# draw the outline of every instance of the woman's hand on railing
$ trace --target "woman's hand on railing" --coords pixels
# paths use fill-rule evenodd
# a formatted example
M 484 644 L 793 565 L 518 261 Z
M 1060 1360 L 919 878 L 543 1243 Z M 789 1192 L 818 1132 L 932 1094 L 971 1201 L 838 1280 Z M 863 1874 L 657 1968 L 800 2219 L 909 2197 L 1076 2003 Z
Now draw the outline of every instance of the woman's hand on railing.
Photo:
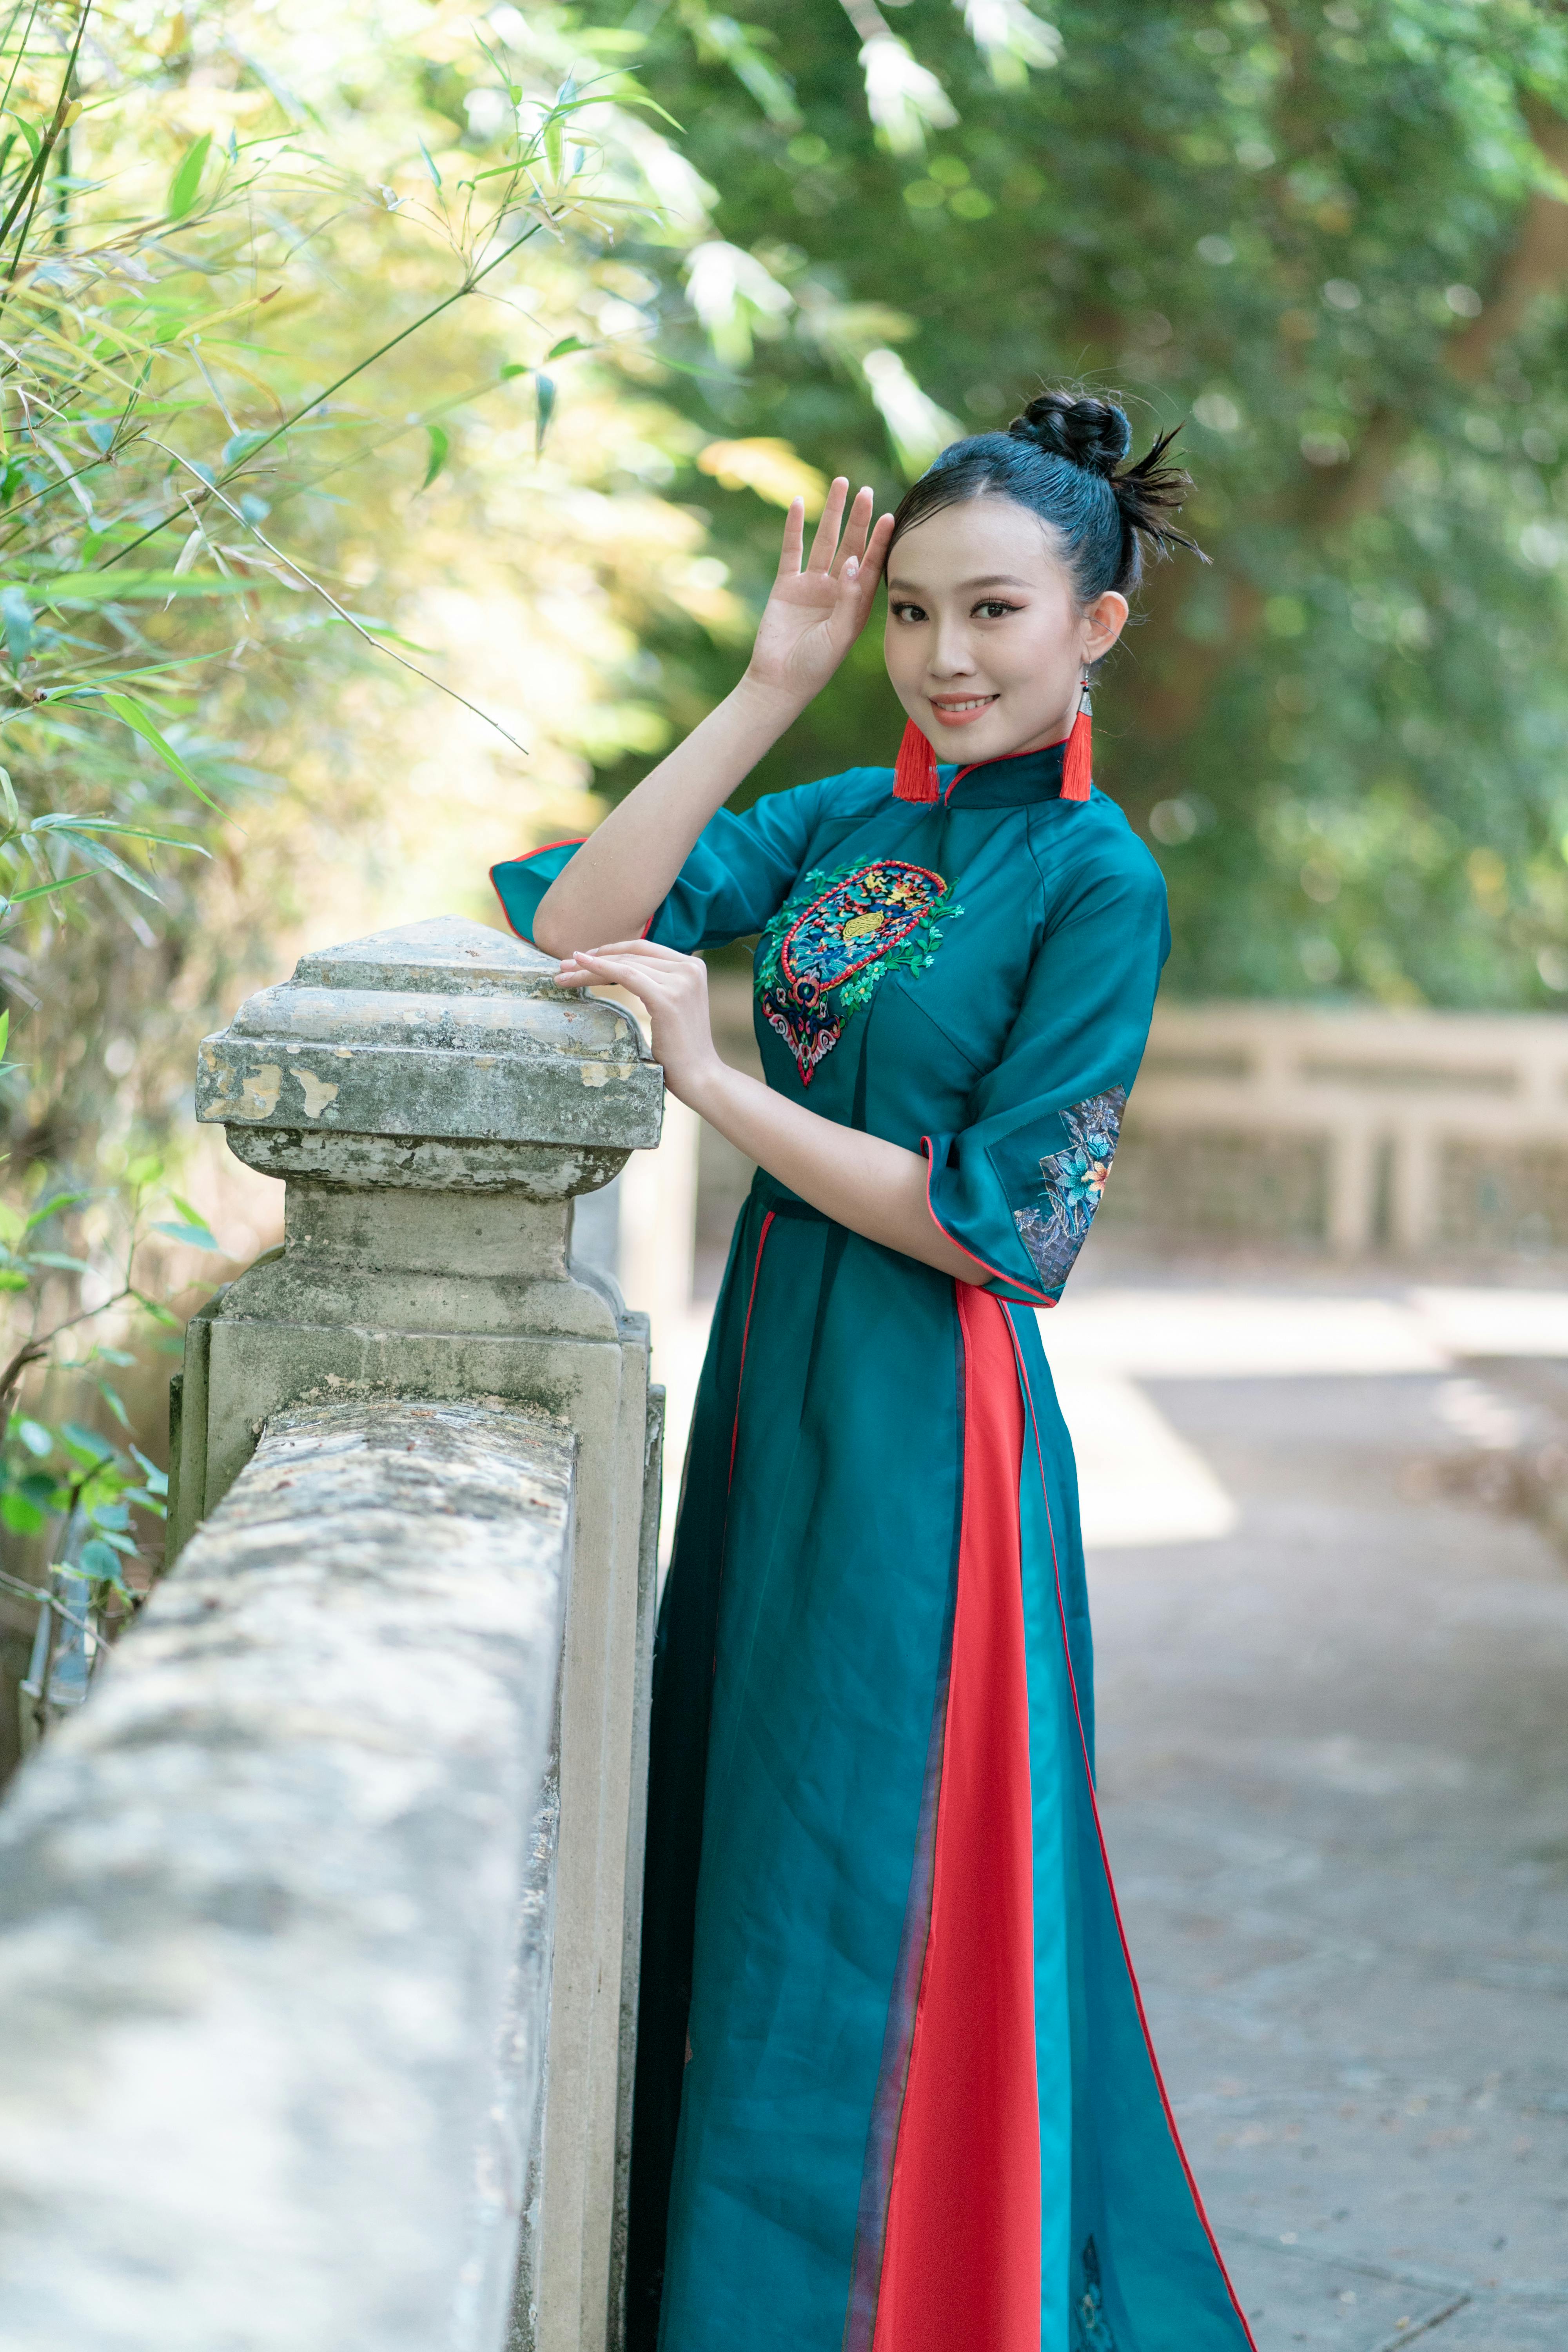
M 652 1057 L 663 1066 L 666 1087 L 679 1099 L 693 1107 L 706 1082 L 724 1068 L 713 1042 L 709 1007 L 707 966 L 700 956 L 687 955 L 644 939 L 619 940 L 594 950 L 580 950 L 563 961 L 554 978 L 560 986 L 616 985 L 637 997 L 648 1013 Z
M 649 1013 L 653 1055 L 663 1065 L 667 1088 L 762 1168 L 833 1221 L 872 1241 L 895 1249 L 958 1280 L 984 1283 L 988 1270 L 946 1237 L 928 1207 L 926 1160 L 919 1153 L 811 1110 L 724 1062 L 714 1045 L 709 1009 L 707 970 L 703 961 L 638 938 L 576 952 L 563 962 L 557 978 L 564 986 L 619 985 L 639 999 Z

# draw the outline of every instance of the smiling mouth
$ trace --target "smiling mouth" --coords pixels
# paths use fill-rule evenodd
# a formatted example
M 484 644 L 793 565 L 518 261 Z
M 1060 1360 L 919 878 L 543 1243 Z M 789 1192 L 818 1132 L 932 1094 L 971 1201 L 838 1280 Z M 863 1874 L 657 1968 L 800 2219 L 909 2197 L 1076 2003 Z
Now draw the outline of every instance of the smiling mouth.
M 939 722 L 949 725 L 963 723 L 977 717 L 994 704 L 999 698 L 996 694 L 927 699 Z

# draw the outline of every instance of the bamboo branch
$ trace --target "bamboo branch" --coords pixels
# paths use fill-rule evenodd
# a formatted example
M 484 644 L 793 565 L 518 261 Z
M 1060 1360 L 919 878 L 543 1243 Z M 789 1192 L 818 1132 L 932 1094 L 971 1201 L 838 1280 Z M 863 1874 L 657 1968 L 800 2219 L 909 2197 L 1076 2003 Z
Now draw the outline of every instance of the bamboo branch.
M 364 642 L 455 701 L 497 732 L 526 759 L 531 754 L 500 723 L 457 690 L 426 671 L 369 632 L 317 580 L 271 542 L 255 523 L 249 521 L 216 486 L 208 484 L 190 460 L 150 435 L 146 438 L 201 479 L 205 492 L 217 499 L 226 511 L 307 589 L 318 596 Z
M 242 467 L 249 467 L 258 454 L 332 398 L 334 394 L 476 289 L 489 274 L 539 232 L 539 223 L 509 245 L 480 268 L 467 273 L 462 284 L 409 325 L 351 367 L 325 389 L 295 410 L 246 452 L 240 463 L 221 476 L 216 488 L 230 481 Z M 100 569 L 110 569 L 143 546 L 177 519 L 179 509 L 174 509 L 111 557 Z

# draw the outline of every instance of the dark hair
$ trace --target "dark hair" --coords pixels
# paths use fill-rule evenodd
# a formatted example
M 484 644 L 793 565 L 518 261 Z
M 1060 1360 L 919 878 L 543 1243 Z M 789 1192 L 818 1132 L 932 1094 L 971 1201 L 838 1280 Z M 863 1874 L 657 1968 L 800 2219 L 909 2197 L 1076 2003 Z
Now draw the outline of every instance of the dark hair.
M 1086 604 L 1108 590 L 1129 593 L 1141 580 L 1144 544 L 1161 557 L 1177 546 L 1203 553 L 1173 523 L 1192 480 L 1185 472 L 1163 461 L 1177 429 L 1159 436 L 1142 461 L 1126 466 L 1132 437 L 1128 417 L 1112 400 L 1053 389 L 1039 394 L 1004 432 L 973 436 L 947 446 L 906 493 L 895 512 L 893 544 L 907 530 L 952 504 L 986 494 L 1004 496 L 1030 510 L 1060 536 L 1079 600 Z

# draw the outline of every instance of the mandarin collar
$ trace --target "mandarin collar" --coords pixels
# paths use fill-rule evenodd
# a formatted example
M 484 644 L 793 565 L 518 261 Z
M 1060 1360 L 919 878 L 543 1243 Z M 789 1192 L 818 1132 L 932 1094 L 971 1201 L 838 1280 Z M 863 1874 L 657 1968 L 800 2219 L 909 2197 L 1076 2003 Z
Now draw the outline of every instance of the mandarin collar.
M 938 773 L 944 805 L 968 807 L 1023 806 L 1060 798 L 1066 745 L 1065 740 L 1042 749 L 1008 755 L 967 766 L 940 768 Z

